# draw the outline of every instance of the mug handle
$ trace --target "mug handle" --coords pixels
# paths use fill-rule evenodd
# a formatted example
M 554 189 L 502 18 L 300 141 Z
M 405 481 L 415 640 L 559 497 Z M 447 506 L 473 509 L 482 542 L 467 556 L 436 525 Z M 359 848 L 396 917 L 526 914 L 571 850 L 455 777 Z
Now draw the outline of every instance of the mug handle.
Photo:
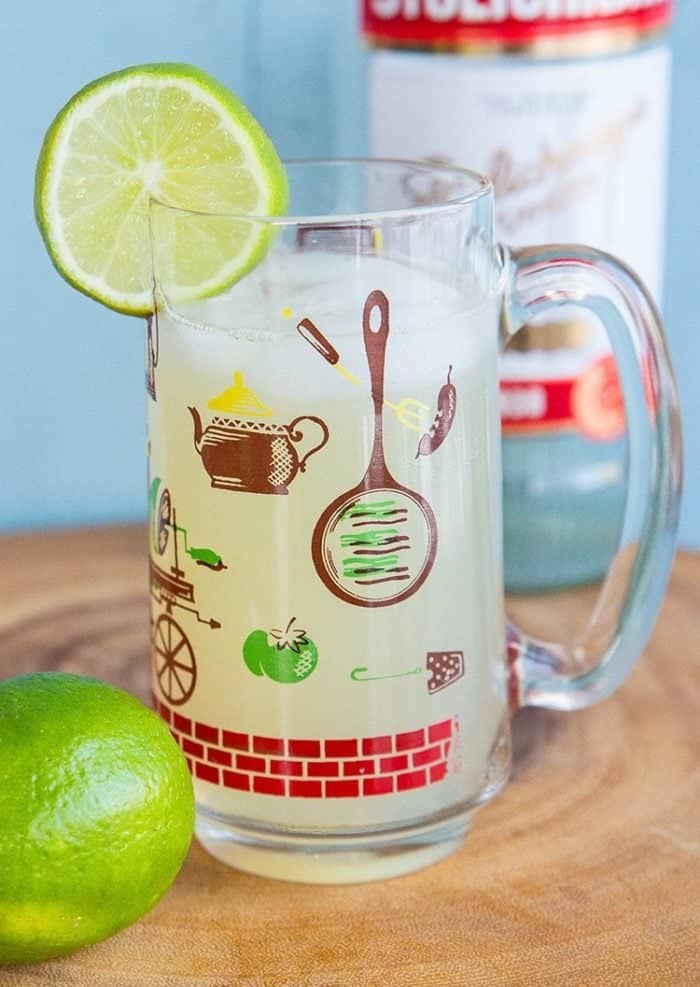
M 581 245 L 551 245 L 518 249 L 500 248 L 507 282 L 501 322 L 501 345 L 528 322 L 555 306 L 576 305 L 588 309 L 602 321 L 616 357 L 626 415 L 629 449 L 628 485 L 625 509 L 617 549 L 584 632 L 565 642 L 546 642 L 525 634 L 509 623 L 506 632 L 510 707 L 539 706 L 567 711 L 585 707 L 608 697 L 627 676 L 646 643 L 656 619 L 668 581 L 674 553 L 682 483 L 682 448 L 678 396 L 659 313 L 645 286 L 627 266 L 611 255 Z
M 313 454 L 321 450 L 326 444 L 329 438 L 329 430 L 325 422 L 321 419 L 315 416 L 299 416 L 286 426 L 291 441 L 298 444 L 304 437 L 304 432 L 298 429 L 298 425 L 304 421 L 310 421 L 317 425 L 321 430 L 321 440 L 314 446 L 309 449 L 300 459 L 298 467 L 300 472 L 305 472 L 307 461 Z

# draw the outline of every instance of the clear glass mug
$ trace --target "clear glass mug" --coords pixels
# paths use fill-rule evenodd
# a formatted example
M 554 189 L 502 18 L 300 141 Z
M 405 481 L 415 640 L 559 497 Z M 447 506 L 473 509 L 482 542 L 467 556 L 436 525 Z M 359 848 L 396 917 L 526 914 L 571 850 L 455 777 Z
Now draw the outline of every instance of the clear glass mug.
M 362 881 L 398 875 L 437 861 L 460 845 L 474 810 L 495 795 L 509 778 L 511 714 L 523 704 L 574 710 L 606 697 L 623 680 L 646 642 L 664 593 L 673 554 L 681 478 L 680 434 L 676 391 L 658 314 L 639 280 L 619 260 L 582 246 L 554 246 L 509 250 L 493 240 L 493 187 L 478 174 L 434 165 L 388 161 L 290 162 L 290 215 L 271 217 L 183 212 L 155 202 L 151 211 L 156 313 L 148 328 L 153 688 L 157 705 L 187 757 L 197 788 L 197 837 L 214 856 L 243 870 L 284 879 L 326 883 Z M 619 362 L 630 435 L 629 495 L 620 545 L 585 634 L 567 645 L 533 640 L 505 621 L 503 593 L 498 353 L 509 337 L 534 316 L 572 301 L 590 308 L 606 325 Z M 228 289 L 243 242 L 257 263 Z

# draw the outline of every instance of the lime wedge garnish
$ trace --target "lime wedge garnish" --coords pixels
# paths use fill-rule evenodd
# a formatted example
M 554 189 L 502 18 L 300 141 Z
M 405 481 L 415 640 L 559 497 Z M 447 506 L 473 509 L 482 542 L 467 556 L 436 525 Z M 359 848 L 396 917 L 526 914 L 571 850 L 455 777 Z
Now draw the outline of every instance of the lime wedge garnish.
M 251 221 L 222 221 L 222 215 L 276 215 L 285 212 L 288 194 L 286 174 L 269 138 L 247 109 L 230 91 L 204 72 L 190 65 L 162 63 L 134 67 L 102 77 L 77 93 L 57 115 L 45 137 L 36 171 L 35 208 L 39 226 L 55 267 L 76 288 L 116 310 L 135 315 L 153 311 L 153 268 L 149 232 L 150 199 L 204 215 L 184 217 L 173 210 L 171 222 L 163 224 L 166 235 L 177 236 L 177 249 L 171 252 L 167 273 L 170 287 L 182 296 L 199 297 L 214 293 L 238 280 L 263 257 L 270 238 L 269 227 Z

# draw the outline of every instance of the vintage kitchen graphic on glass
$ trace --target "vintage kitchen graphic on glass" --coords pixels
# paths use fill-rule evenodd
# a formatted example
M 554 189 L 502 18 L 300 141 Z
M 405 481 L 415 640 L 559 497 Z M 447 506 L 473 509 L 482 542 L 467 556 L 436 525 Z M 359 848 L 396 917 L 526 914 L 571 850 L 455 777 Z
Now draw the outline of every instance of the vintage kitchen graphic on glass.
M 167 312 L 158 317 L 157 400 L 149 402 L 153 686 L 158 706 L 182 746 L 206 804 L 228 810 L 234 792 L 237 806 L 264 800 L 270 820 L 285 817 L 279 796 L 293 798 L 299 824 L 347 819 L 347 804 L 362 803 L 363 820 L 390 819 L 392 796 L 419 813 L 429 800 L 448 802 L 478 780 L 469 776 L 485 758 L 486 728 L 502 713 L 504 692 L 496 671 L 503 640 L 480 614 L 498 604 L 498 579 L 481 579 L 479 560 L 497 550 L 479 516 L 499 499 L 493 472 L 483 468 L 484 449 L 472 447 L 469 431 L 483 437 L 491 403 L 474 349 L 488 343 L 470 338 L 462 324 L 421 335 L 404 331 L 387 294 L 378 287 L 358 297 L 354 324 L 340 326 L 312 311 L 282 310 L 264 335 L 195 327 Z

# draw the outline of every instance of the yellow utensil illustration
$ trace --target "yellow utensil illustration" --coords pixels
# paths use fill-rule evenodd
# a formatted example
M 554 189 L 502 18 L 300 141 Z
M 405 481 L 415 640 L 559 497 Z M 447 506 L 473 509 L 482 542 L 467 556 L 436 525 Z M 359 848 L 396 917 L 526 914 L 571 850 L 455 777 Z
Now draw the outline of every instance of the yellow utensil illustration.
M 317 352 L 343 376 L 356 385 L 361 386 L 357 377 L 340 363 L 339 353 L 326 337 L 310 319 L 304 318 L 297 325 L 297 329 L 300 334 Z M 429 411 L 429 407 L 422 401 L 408 397 L 404 397 L 397 403 L 393 403 L 385 399 L 383 405 L 395 413 L 398 421 L 407 428 L 420 433 L 425 431 L 426 415 Z
M 404 397 L 396 404 L 384 399 L 384 406 L 390 408 L 395 414 L 400 423 L 407 428 L 419 433 L 424 432 L 424 424 L 426 420 L 426 416 L 429 411 L 429 406 L 420 400 L 408 397 Z

